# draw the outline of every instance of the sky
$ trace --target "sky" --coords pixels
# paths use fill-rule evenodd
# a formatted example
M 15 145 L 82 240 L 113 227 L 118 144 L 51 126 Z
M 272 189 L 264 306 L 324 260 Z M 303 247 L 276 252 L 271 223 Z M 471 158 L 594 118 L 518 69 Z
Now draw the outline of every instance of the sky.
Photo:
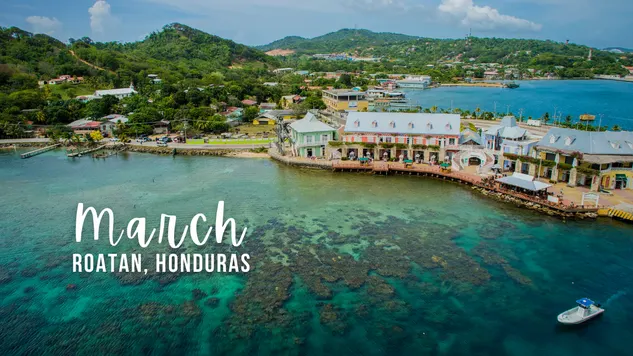
M 35 33 L 45 33 L 66 42 L 70 38 L 89 37 L 97 41 L 114 41 L 127 42 L 141 40 L 149 33 L 160 30 L 166 24 L 177 22 L 247 45 L 261 45 L 291 35 L 311 38 L 344 28 L 364 28 L 379 32 L 393 32 L 435 38 L 462 38 L 471 31 L 474 36 L 549 39 L 561 42 L 565 40 L 598 48 L 611 47 L 633 48 L 633 0 L 309 0 L 41 0 L 0 0 L 0 27 L 16 26 Z

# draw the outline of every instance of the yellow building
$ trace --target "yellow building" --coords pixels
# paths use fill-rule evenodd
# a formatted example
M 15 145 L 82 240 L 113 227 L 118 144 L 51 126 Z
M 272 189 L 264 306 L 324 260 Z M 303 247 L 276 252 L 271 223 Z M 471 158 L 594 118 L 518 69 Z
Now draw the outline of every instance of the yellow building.
M 333 90 L 324 90 L 323 93 L 322 98 L 326 106 L 333 111 L 367 111 L 369 103 L 365 92 L 358 91 L 347 89 L 335 89 Z
M 287 120 L 296 119 L 294 110 L 272 110 L 263 113 L 253 120 L 253 125 L 275 125 L 276 122 L 281 119 L 285 121 Z

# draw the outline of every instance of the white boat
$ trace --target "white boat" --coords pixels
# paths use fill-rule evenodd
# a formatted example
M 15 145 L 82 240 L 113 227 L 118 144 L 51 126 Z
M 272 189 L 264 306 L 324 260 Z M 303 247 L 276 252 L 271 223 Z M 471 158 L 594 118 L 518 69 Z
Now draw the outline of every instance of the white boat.
M 573 325 L 582 323 L 599 315 L 604 312 L 600 305 L 587 298 L 583 298 L 576 301 L 577 306 L 558 315 L 558 321 L 563 324 Z

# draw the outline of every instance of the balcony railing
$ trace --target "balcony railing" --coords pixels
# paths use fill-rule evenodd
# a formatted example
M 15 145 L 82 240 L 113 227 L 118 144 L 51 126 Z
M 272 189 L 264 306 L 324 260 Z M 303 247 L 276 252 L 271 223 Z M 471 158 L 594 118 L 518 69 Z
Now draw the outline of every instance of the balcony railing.
M 295 143 L 295 146 L 299 148 L 300 147 L 319 146 L 325 146 L 327 145 L 329 141 L 327 140 L 320 140 L 322 141 L 305 142 Z

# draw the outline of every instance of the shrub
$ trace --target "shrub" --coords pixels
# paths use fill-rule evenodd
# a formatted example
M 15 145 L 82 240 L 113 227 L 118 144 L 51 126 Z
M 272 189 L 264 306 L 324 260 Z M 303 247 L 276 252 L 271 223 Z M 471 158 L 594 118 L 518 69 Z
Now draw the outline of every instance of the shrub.
M 328 145 L 334 147 L 339 147 L 345 144 L 344 142 L 340 141 L 330 141 L 329 140 Z
M 390 149 L 394 147 L 394 144 L 392 143 L 381 143 L 380 146 L 381 147 L 385 149 Z

